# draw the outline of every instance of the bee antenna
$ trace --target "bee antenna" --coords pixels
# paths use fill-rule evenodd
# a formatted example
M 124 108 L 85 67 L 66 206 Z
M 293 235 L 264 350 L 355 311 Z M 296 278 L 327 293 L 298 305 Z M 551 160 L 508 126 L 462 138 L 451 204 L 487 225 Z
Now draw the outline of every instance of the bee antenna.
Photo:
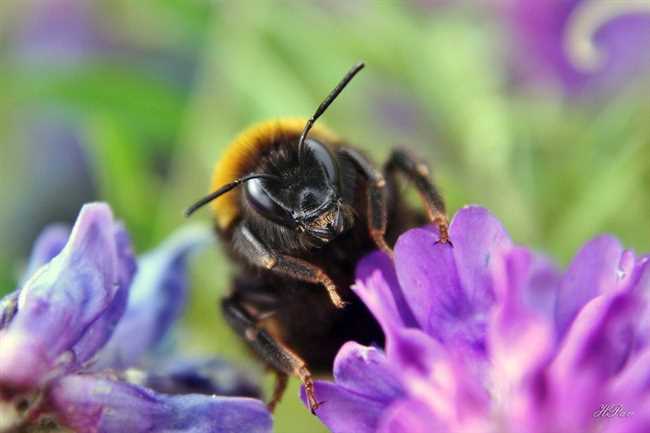
M 306 137 L 316 120 L 322 115 L 348 84 L 360 70 L 364 68 L 365 64 L 363 62 L 359 62 L 350 69 L 336 86 L 322 102 L 311 117 L 307 122 L 300 136 L 298 144 L 298 148 L 300 161 L 302 161 L 302 154 Z
M 279 180 L 280 177 L 268 174 L 258 174 L 254 173 L 242 177 L 222 186 L 215 191 L 198 200 L 186 209 L 184 213 L 186 217 L 190 216 L 196 211 L 202 207 L 216 199 L 220 196 L 228 192 L 246 182 L 253 179 L 261 178 L 273 180 Z

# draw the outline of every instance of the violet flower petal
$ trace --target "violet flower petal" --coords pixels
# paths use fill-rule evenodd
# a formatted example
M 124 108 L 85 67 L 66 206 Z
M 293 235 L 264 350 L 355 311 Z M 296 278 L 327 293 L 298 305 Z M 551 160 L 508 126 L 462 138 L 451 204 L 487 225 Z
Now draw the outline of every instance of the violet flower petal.
M 80 433 L 191 433 L 264 433 L 272 431 L 272 420 L 262 401 L 246 398 L 207 396 L 195 394 L 179 396 L 169 396 L 155 393 L 149 389 L 126 383 L 89 375 L 68 375 L 55 382 L 52 387 L 48 396 L 48 402 L 58 415 L 60 422 Z
M 447 339 L 449 325 L 442 329 L 436 327 L 429 329 L 430 319 L 433 321 L 453 324 L 464 320 L 471 314 L 471 307 L 460 285 L 457 275 L 450 244 L 438 244 L 438 235 L 433 229 L 411 229 L 402 235 L 398 240 L 395 246 L 395 266 L 400 285 L 405 288 L 404 293 L 410 307 L 421 328 L 444 341 Z
M 46 264 L 61 252 L 68 240 L 70 234 L 70 230 L 67 226 L 59 224 L 55 224 L 45 228 L 39 235 L 34 243 L 27 267 L 21 282 L 21 286 L 25 284 L 30 277 L 41 267 Z
M 575 409 L 569 413 L 558 409 L 554 421 L 559 426 L 565 426 L 568 431 L 578 429 L 592 422 L 592 408 L 598 408 L 603 402 L 603 385 L 617 374 L 624 366 L 632 352 L 635 331 L 634 327 L 639 308 L 637 301 L 630 292 L 619 292 L 600 295 L 583 307 L 572 324 L 559 351 L 549 369 L 551 387 L 550 392 L 555 395 L 555 404 L 559 407 L 571 407 Z
M 490 262 L 493 256 L 511 245 L 510 239 L 500 223 L 484 208 L 472 206 L 461 209 L 450 225 L 450 238 L 453 245 L 437 243 L 438 235 L 434 229 L 413 229 L 400 236 L 395 247 L 395 259 L 397 275 L 409 304 L 422 328 L 443 343 L 466 347 L 479 352 L 484 352 L 484 341 L 486 313 L 494 300 L 490 270 Z
M 117 284 L 115 293 L 111 303 L 94 323 L 90 325 L 82 337 L 75 345 L 74 351 L 76 359 L 80 362 L 90 359 L 108 342 L 119 325 L 127 307 L 131 283 L 136 272 L 137 267 L 129 236 L 126 230 L 121 223 L 115 223 L 114 228 L 114 234 L 116 245 L 117 260 L 119 265 L 117 269 Z
M 110 340 L 98 356 L 96 367 L 126 368 L 135 365 L 144 353 L 154 348 L 166 334 L 183 309 L 185 302 L 188 281 L 187 272 L 187 256 L 198 248 L 206 245 L 212 241 L 210 230 L 202 226 L 191 226 L 177 232 L 156 249 L 139 259 L 139 268 L 131 288 L 127 309 Z
M 21 290 L 18 302 L 18 311 L 8 327 L 0 332 L 0 384 L 17 387 L 30 387 L 46 379 L 46 375 L 64 364 L 69 367 L 86 361 L 92 354 L 91 348 L 96 348 L 110 337 L 113 325 L 105 322 L 103 327 L 92 326 L 102 321 L 102 315 L 111 313 L 116 307 L 114 301 L 120 297 L 120 291 L 129 284 L 128 269 L 133 260 L 128 251 L 119 251 L 116 242 L 112 213 L 106 204 L 96 203 L 83 206 L 68 242 L 62 252 L 34 275 Z
M 493 304 L 494 296 L 491 287 L 490 261 L 493 256 L 503 250 L 509 248 L 512 244 L 508 234 L 498 220 L 487 209 L 477 206 L 468 206 L 458 211 L 450 225 L 450 238 L 453 243 L 453 252 L 460 283 L 470 302 L 477 311 L 485 311 Z
M 58 224 L 50 226 L 43 230 L 36 240 L 25 272 L 21 280 L 19 288 L 0 299 L 0 330 L 6 327 L 17 311 L 20 288 L 39 268 L 46 264 L 54 257 L 60 253 L 67 241 L 70 230 L 66 227 Z
M 628 292 L 601 295 L 589 302 L 580 312 L 573 323 L 554 362 L 553 371 L 557 374 L 568 380 L 570 375 L 574 375 L 578 372 L 583 373 L 592 372 L 597 380 L 603 381 L 620 371 L 627 359 L 633 346 L 636 318 L 639 308 L 637 300 Z
M 371 399 L 388 402 L 399 397 L 403 394 L 402 387 L 396 378 L 396 374 L 388 364 L 385 354 L 380 349 L 363 346 L 354 342 L 348 342 L 341 347 L 335 359 L 333 372 L 338 386 L 358 393 Z
M 559 335 L 563 335 L 580 309 L 589 301 L 599 295 L 618 286 L 620 277 L 626 272 L 620 266 L 623 253 L 623 249 L 619 241 L 612 236 L 602 235 L 587 243 L 577 254 L 570 265 L 560 284 L 556 307 L 556 322 Z
M 333 433 L 375 433 L 380 417 L 386 409 L 387 405 L 385 401 L 377 401 L 329 382 L 315 381 L 315 392 L 322 404 L 316 412 L 319 418 L 329 429 Z M 301 398 L 306 405 L 306 396 L 303 388 L 301 391 Z
M 358 279 L 351 289 L 359 296 L 377 319 L 385 333 L 396 327 L 416 327 L 417 323 L 400 287 L 392 260 L 384 253 L 378 251 L 370 254 L 362 259 L 357 266 L 356 274 Z

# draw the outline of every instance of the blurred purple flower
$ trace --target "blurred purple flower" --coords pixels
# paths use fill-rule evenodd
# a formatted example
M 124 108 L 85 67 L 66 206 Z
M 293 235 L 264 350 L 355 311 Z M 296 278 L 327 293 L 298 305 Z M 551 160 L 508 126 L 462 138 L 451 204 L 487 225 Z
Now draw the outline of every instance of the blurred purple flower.
M 145 256 L 137 273 L 129 238 L 121 224 L 115 222 L 109 206 L 98 203 L 84 206 L 71 233 L 61 228 L 49 229 L 37 240 L 28 269 L 28 277 L 22 287 L 0 301 L 0 432 L 15 431 L 44 423 L 54 423 L 82 432 L 155 432 L 160 431 L 195 432 L 268 432 L 271 427 L 271 419 L 262 402 L 257 399 L 208 395 L 223 390 L 232 395 L 255 395 L 257 391 L 252 383 L 221 363 L 221 382 L 205 368 L 208 362 L 172 364 L 153 375 L 127 367 L 136 367 L 144 355 L 158 345 L 180 313 L 186 289 L 185 262 L 188 254 L 209 239 L 209 232 L 195 228 L 188 228 L 172 237 L 157 250 Z M 164 383 L 157 392 L 147 386 Z
M 93 3 L 76 0 L 39 0 L 29 6 L 28 13 L 24 21 L 13 36 L 15 52 L 19 59 L 31 65 L 66 67 L 77 64 L 85 60 L 89 55 L 98 55 L 109 49 L 111 44 L 109 36 L 102 34 L 99 20 L 96 19 L 97 11 Z
M 514 244 L 498 221 L 485 208 L 467 207 L 458 212 L 449 228 L 452 245 L 437 243 L 438 233 L 432 228 L 413 229 L 400 237 L 396 245 L 394 266 L 384 254 L 373 253 L 359 264 L 354 289 L 380 322 L 386 336 L 386 351 L 349 342 L 338 353 L 334 367 L 335 382 L 317 382 L 316 394 L 323 403 L 316 413 L 334 433 L 415 433 L 436 431 L 533 433 L 646 432 L 650 421 L 650 349 L 647 299 L 650 295 L 650 260 L 623 249 L 616 239 L 603 235 L 585 245 L 564 274 L 560 276 L 548 260 Z
M 643 78 L 650 69 L 650 3 L 645 0 L 596 1 L 584 0 L 499 0 L 514 31 L 518 50 L 517 69 L 522 78 L 549 79 L 560 82 L 567 92 L 574 95 L 596 91 L 614 90 L 634 78 Z

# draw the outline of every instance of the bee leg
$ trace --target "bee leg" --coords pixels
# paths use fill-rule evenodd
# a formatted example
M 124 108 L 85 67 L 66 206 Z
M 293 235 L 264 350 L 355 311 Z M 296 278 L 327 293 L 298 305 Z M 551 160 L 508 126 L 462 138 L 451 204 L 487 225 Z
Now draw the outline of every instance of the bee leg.
M 346 305 L 337 291 L 336 285 L 326 273 L 320 268 L 302 259 L 282 254 L 277 254 L 261 243 L 245 224 L 240 224 L 235 230 L 233 237 L 234 246 L 241 256 L 250 263 L 256 266 L 262 267 L 277 273 L 286 275 L 299 280 L 315 284 L 322 284 L 326 289 L 333 304 L 338 308 L 342 308 Z
M 271 399 L 267 405 L 270 412 L 274 411 L 277 405 L 281 400 L 286 390 L 288 382 L 288 375 L 284 373 L 276 371 L 275 373 L 276 377 L 276 381 Z
M 385 170 L 388 175 L 396 173 L 400 173 L 413 183 L 424 203 L 429 220 L 438 227 L 439 233 L 439 242 L 444 243 L 449 243 L 448 226 L 448 219 L 446 214 L 444 202 L 440 194 L 430 178 L 430 171 L 426 164 L 420 162 L 406 151 L 402 149 L 395 149 L 386 165 Z
M 367 205 L 368 225 L 371 237 L 378 248 L 392 256 L 392 250 L 385 241 L 385 235 L 387 224 L 387 198 L 386 181 L 383 174 L 362 154 L 354 149 L 350 148 L 342 148 L 340 151 L 345 157 L 349 159 L 368 181 L 367 192 L 368 201 Z
M 312 376 L 304 361 L 271 335 L 264 327 L 259 325 L 257 320 L 248 312 L 242 302 L 236 298 L 231 297 L 222 300 L 221 307 L 226 320 L 236 333 L 246 340 L 252 349 L 275 370 L 278 372 L 278 381 L 271 400 L 268 405 L 270 410 L 274 409 L 275 405 L 280 401 L 286 388 L 286 375 L 292 374 L 298 377 L 303 383 L 308 400 L 309 408 L 313 414 L 320 405 L 315 395 Z

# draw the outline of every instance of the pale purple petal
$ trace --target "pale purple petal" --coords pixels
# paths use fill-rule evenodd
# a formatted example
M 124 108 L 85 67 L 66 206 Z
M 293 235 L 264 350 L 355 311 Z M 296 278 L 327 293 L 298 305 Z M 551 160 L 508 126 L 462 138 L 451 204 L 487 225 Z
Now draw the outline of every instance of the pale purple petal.
M 35 242 L 32 251 L 26 270 L 21 280 L 20 286 L 24 285 L 29 278 L 40 268 L 61 252 L 67 241 L 70 229 L 62 225 L 52 225 L 43 230 Z M 20 287 L 14 291 L 4 296 L 0 301 L 0 330 L 7 326 L 17 311 Z
M 74 351 L 76 359 L 80 362 L 91 359 L 110 339 L 114 332 L 120 324 L 126 309 L 129 296 L 131 283 L 136 272 L 137 267 L 129 235 L 121 223 L 115 223 L 114 228 L 114 235 L 116 244 L 117 262 L 117 283 L 116 290 L 111 303 L 94 323 L 88 327 L 81 339 L 75 344 Z
M 122 382 L 89 375 L 68 375 L 57 381 L 50 390 L 48 402 L 58 415 L 60 422 L 80 433 L 172 433 L 263 433 L 271 431 L 272 423 L 270 415 L 261 401 L 255 399 L 245 398 L 207 396 L 195 394 L 179 396 L 170 396 L 156 393 L 146 388 Z
M 554 320 L 558 291 L 562 275 L 556 265 L 546 257 L 540 254 L 534 253 L 534 259 L 528 281 L 525 287 L 522 288 L 522 295 L 524 304 L 529 308 L 542 316 L 548 320 Z
M 374 252 L 363 258 L 359 263 L 356 270 L 357 280 L 352 289 L 363 301 L 381 325 L 386 334 L 391 329 L 402 326 L 411 327 L 417 326 L 411 310 L 407 303 L 397 278 L 392 260 L 385 254 L 381 252 Z
M 559 335 L 563 335 L 580 309 L 589 301 L 602 293 L 613 290 L 622 285 L 631 271 L 628 260 L 622 260 L 624 251 L 619 241 L 612 236 L 604 235 L 596 238 L 586 244 L 578 253 L 570 265 L 560 284 L 556 307 L 556 321 Z M 620 267 L 625 264 L 625 268 Z
M 166 334 L 183 309 L 185 302 L 188 282 L 187 269 L 187 257 L 199 247 L 207 245 L 213 238 L 207 227 L 191 226 L 176 233 L 155 250 L 142 257 L 139 261 L 139 268 L 132 285 L 126 312 L 119 323 L 111 339 L 99 355 L 96 367 L 104 367 L 123 368 L 135 365 L 144 353 L 154 348 Z
M 402 396 L 403 390 L 397 378 L 398 374 L 389 366 L 385 354 L 379 349 L 360 345 L 354 342 L 347 342 L 339 351 L 334 362 L 333 372 L 338 386 L 355 392 L 374 400 L 388 402 Z
M 70 229 L 64 225 L 55 224 L 45 228 L 39 235 L 34 244 L 26 270 L 21 281 L 21 285 L 25 284 L 30 277 L 41 267 L 47 263 L 61 252 L 67 242 L 70 233 Z
M 83 206 L 69 240 L 62 252 L 34 275 L 21 290 L 18 302 L 18 311 L 8 327 L 0 332 L 0 383 L 17 387 L 30 387 L 46 379 L 46 375 L 57 367 L 77 365 L 87 360 L 92 354 L 89 349 L 108 339 L 113 328 L 106 323 L 102 328 L 93 326 L 115 307 L 113 303 L 127 281 L 124 269 L 129 267 L 124 261 L 132 262 L 132 256 L 118 255 L 112 213 L 107 205 L 98 203 Z
M 328 382 L 316 381 L 315 386 L 315 392 L 317 397 L 322 404 L 316 411 L 319 418 L 328 428 L 333 433 L 375 433 L 380 418 L 386 409 L 387 405 L 385 401 L 377 401 Z M 303 389 L 301 393 L 302 400 L 306 404 L 306 397 Z

